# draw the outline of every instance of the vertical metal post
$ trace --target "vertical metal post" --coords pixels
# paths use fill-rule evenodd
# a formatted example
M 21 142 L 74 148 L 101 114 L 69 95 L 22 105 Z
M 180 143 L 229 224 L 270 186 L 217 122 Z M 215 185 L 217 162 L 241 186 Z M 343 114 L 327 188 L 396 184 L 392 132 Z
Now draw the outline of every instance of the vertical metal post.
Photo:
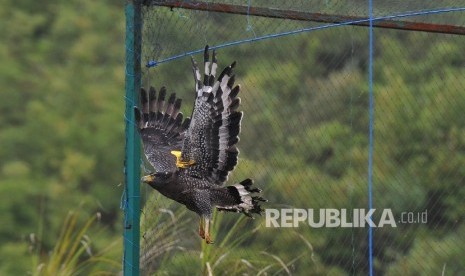
M 369 89 L 369 144 L 368 167 L 368 209 L 371 210 L 373 209 L 373 162 L 374 140 L 374 103 L 373 80 L 373 65 L 374 49 L 373 45 L 374 41 L 373 24 L 373 0 L 368 0 L 369 26 L 369 62 L 368 75 Z M 369 273 L 370 276 L 374 276 L 373 265 L 373 227 L 370 225 L 368 229 Z M 370 219 L 372 218 L 370 214 Z
M 141 9 L 140 0 L 128 0 L 125 7 L 126 29 L 125 53 L 126 57 L 125 102 L 126 102 L 125 111 L 126 127 L 125 134 L 126 138 L 125 157 L 125 188 L 123 197 L 124 219 L 124 231 L 123 235 L 124 241 L 123 272 L 125 276 L 134 275 L 139 275 L 140 212 L 140 140 L 135 128 L 133 107 L 137 101 L 141 80 L 141 63 L 140 59 L 141 47 Z

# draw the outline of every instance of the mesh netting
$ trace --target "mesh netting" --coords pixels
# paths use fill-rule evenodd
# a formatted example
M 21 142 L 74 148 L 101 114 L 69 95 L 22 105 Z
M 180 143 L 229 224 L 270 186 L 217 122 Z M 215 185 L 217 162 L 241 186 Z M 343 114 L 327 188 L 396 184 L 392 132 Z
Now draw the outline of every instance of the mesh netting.
M 201 65 L 202 56 L 199 51 L 207 44 L 218 48 L 219 68 L 237 60 L 236 82 L 241 84 L 242 110 L 244 114 L 239 145 L 241 160 L 227 183 L 232 184 L 251 176 L 269 201 L 263 207 L 279 212 L 278 226 L 287 226 L 281 219 L 288 213 L 291 223 L 298 212 L 314 213 L 314 222 L 334 211 L 353 225 L 309 225 L 308 220 L 289 227 L 266 225 L 266 216 L 251 220 L 237 214 L 215 213 L 213 230 L 215 245 L 205 245 L 197 235 L 198 216 L 176 203 L 169 201 L 147 187 L 143 189 L 145 205 L 142 215 L 141 266 L 145 274 L 196 275 L 201 271 L 208 274 L 325 275 L 367 274 L 371 260 L 375 274 L 399 275 L 459 275 L 465 272 L 465 246 L 463 216 L 465 208 L 465 121 L 462 114 L 465 109 L 465 37 L 460 35 L 375 28 L 373 44 L 373 76 L 374 114 L 369 114 L 369 31 L 366 27 L 255 16 L 250 11 L 257 6 L 268 9 L 367 18 L 368 10 L 367 1 L 221 1 L 220 3 L 248 8 L 246 15 L 165 7 L 159 4 L 175 3 L 194 6 L 192 1 L 151 1 L 143 10 L 143 39 L 142 64 L 157 65 L 143 70 L 143 86 L 166 87 L 183 99 L 182 113 L 190 115 L 194 90 L 190 59 L 191 53 Z M 373 1 L 373 17 L 388 17 L 393 20 L 465 27 L 465 1 Z M 369 210 L 369 195 L 372 199 L 374 228 L 369 239 L 369 224 L 361 225 L 363 218 Z M 374 122 L 373 144 L 370 145 L 369 133 L 370 119 Z M 380 221 L 389 217 L 388 209 L 395 219 L 380 228 Z M 368 167 L 371 148 L 374 167 Z M 373 173 L 371 190 L 368 176 Z

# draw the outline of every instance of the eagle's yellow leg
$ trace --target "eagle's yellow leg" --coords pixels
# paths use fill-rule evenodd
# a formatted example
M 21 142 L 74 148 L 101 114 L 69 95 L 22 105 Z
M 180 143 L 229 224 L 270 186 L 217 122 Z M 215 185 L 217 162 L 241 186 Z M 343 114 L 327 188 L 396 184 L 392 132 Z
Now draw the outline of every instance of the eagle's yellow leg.
M 199 223 L 199 236 L 203 239 L 205 239 L 204 221 L 204 219 L 205 218 L 201 217 Z
M 210 219 L 206 218 L 205 219 L 205 240 L 207 244 L 212 244 L 214 243 L 210 235 L 210 226 L 211 222 Z
M 181 161 L 181 151 L 171 151 L 171 155 L 172 153 L 176 158 L 176 166 L 179 168 L 187 168 L 195 164 L 195 161 L 193 160 L 185 161 Z

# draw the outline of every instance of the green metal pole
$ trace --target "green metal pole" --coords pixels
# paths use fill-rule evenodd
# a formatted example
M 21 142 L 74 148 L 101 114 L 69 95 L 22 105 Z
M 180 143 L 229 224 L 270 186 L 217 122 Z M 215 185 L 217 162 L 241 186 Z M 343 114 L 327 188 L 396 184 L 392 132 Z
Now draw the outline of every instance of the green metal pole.
M 124 218 L 124 231 L 123 235 L 124 241 L 123 271 L 125 276 L 134 275 L 139 275 L 140 211 L 140 140 L 136 131 L 134 113 L 133 109 L 138 97 L 137 97 L 141 81 L 141 63 L 140 59 L 141 47 L 141 11 L 140 0 L 128 0 L 125 7 L 126 25 L 126 40 L 125 44 L 126 48 L 126 75 L 125 86 L 126 104 L 125 108 L 126 128 L 125 133 L 126 137 L 125 158 L 125 189 L 123 198 Z

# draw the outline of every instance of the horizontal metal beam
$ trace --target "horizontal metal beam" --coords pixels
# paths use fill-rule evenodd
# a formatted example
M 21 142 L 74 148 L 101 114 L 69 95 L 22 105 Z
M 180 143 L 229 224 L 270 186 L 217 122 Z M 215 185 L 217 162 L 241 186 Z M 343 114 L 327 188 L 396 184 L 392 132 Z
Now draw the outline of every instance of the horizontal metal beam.
M 268 8 L 226 4 L 197 1 L 166 1 L 146 0 L 143 4 L 148 5 L 165 6 L 163 7 L 197 10 L 215 12 L 255 16 L 284 19 L 325 23 L 333 23 L 335 24 L 346 23 L 350 25 L 369 27 L 369 19 L 365 17 L 316 13 Z M 415 31 L 450 34 L 465 35 L 465 27 L 453 25 L 427 23 L 385 19 L 375 19 L 372 27 L 402 30 Z

